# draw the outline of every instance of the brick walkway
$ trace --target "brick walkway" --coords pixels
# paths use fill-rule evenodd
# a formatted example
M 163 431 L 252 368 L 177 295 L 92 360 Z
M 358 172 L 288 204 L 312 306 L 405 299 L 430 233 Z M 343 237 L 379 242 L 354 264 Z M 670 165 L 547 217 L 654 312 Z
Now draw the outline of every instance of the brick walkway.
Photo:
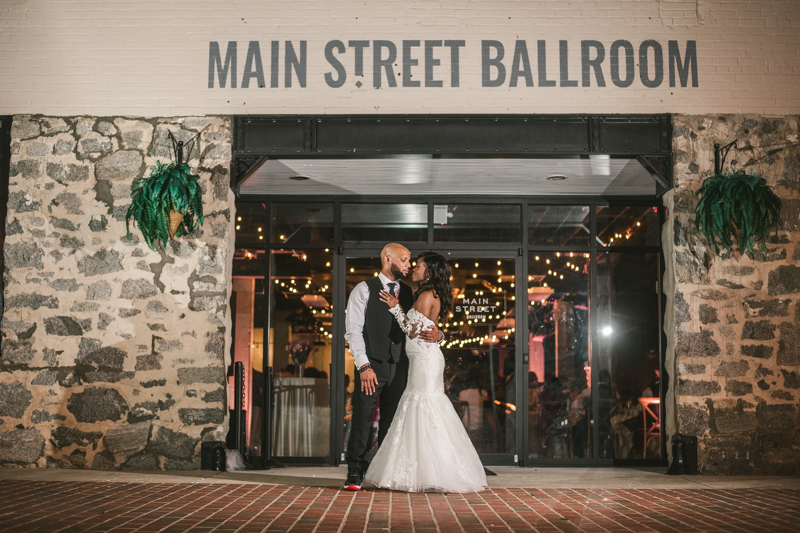
M 744 489 L 706 490 L 621 490 L 492 489 L 478 494 L 410 494 L 384 491 L 345 492 L 329 488 L 276 485 L 64 482 L 19 481 L 5 480 L 0 487 L 0 529 L 3 533 L 43 531 L 210 532 L 235 532 L 288 531 L 329 533 L 350 531 L 412 533 L 489 531 L 588 532 L 623 531 L 640 532 L 796 532 L 800 523 L 800 490 Z

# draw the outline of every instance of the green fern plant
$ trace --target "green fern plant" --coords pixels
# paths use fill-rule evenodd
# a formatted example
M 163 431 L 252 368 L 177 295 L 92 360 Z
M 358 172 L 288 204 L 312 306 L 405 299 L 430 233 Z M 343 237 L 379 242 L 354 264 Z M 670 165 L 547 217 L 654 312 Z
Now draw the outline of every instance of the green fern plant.
M 717 174 L 706 179 L 696 194 L 701 197 L 695 209 L 695 225 L 714 246 L 717 253 L 719 252 L 718 241 L 729 253 L 737 233 L 740 253 L 748 251 L 752 254 L 754 241 L 762 241 L 764 252 L 767 253 L 766 241 L 772 229 L 777 230 L 782 224 L 780 213 L 782 202 L 760 174 L 746 173 L 742 170 Z
M 197 230 L 204 221 L 202 198 L 202 190 L 197 182 L 199 176 L 192 174 L 189 165 L 178 160 L 165 165 L 158 161 L 148 177 L 136 179 L 131 186 L 132 201 L 126 215 L 127 240 L 131 240 L 130 225 L 131 218 L 140 230 L 148 246 L 155 251 L 154 243 L 159 241 L 164 248 L 168 239 L 190 234 Z

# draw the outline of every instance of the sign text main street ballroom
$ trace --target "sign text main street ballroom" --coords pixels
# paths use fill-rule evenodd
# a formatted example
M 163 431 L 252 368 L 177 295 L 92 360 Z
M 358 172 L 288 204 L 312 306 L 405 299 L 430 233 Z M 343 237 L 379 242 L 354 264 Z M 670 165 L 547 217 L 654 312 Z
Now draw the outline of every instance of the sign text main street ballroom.
M 308 41 L 271 41 L 262 43 L 257 41 L 242 42 L 232 41 L 221 47 L 218 41 L 210 41 L 208 61 L 208 88 L 277 88 L 306 87 L 309 76 L 322 76 L 328 87 L 335 89 L 353 85 L 358 88 L 371 83 L 372 88 L 460 87 L 462 81 L 461 64 L 466 59 L 470 64 L 474 61 L 473 54 L 480 52 L 481 87 L 629 87 L 636 83 L 646 88 L 669 87 L 698 87 L 697 41 L 689 40 L 682 43 L 671 39 L 665 44 L 651 39 L 636 43 L 619 39 L 609 43 L 593 40 L 570 41 L 516 40 L 512 45 L 496 40 L 482 40 L 479 46 L 471 46 L 464 40 L 401 40 L 330 40 L 320 51 L 329 67 L 323 72 L 308 72 Z M 571 78 L 570 47 L 580 47 L 579 77 Z M 241 58 L 244 67 L 240 73 Z

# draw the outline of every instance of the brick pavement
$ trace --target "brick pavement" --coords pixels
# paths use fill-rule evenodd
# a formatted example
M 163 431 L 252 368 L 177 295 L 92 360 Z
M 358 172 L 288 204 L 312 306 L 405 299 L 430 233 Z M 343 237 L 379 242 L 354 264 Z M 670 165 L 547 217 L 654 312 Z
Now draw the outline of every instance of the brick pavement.
M 0 529 L 3 533 L 104 531 L 133 532 L 241 532 L 286 531 L 327 533 L 356 531 L 368 532 L 422 533 L 534 531 L 544 533 L 627 531 L 634 532 L 796 532 L 800 523 L 800 489 L 674 489 L 668 490 L 496 488 L 474 494 L 412 494 L 384 491 L 345 492 L 333 488 L 262 484 L 137 483 L 60 482 L 4 480 L 0 489 Z

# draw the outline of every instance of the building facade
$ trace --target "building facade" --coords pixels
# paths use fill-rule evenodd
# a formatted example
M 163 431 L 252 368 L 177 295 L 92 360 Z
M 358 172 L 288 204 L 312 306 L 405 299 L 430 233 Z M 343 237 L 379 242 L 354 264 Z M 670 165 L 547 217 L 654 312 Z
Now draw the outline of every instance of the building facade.
M 637 459 L 666 463 L 672 435 L 697 436 L 699 470 L 711 474 L 800 474 L 800 95 L 800 6 L 791 0 L 770 2 L 727 0 L 304 3 L 252 2 L 103 3 L 26 0 L 0 6 L 0 148 L 4 191 L 2 354 L 0 358 L 0 465 L 148 470 L 199 468 L 202 443 L 227 440 L 233 403 L 232 362 L 244 362 L 247 453 L 253 457 L 338 463 L 346 434 L 347 396 L 353 376 L 343 338 L 343 305 L 354 282 L 372 275 L 380 240 L 397 239 L 415 252 L 435 250 L 451 254 L 455 283 L 467 309 L 449 327 L 450 383 L 464 381 L 451 395 L 487 464 L 606 464 Z M 694 226 L 695 192 L 714 171 L 714 146 L 734 142 L 724 166 L 761 173 L 783 202 L 781 229 L 753 254 L 717 252 Z M 152 251 L 125 221 L 133 181 L 173 155 L 169 134 L 180 141 L 198 140 L 186 156 L 204 188 L 205 221 L 199 232 Z M 315 368 L 316 375 L 293 373 L 292 362 Z M 467 383 L 471 369 L 489 382 Z M 400 213 L 380 207 L 400 203 L 408 208 Z M 404 220 L 405 224 L 374 224 L 375 219 Z

